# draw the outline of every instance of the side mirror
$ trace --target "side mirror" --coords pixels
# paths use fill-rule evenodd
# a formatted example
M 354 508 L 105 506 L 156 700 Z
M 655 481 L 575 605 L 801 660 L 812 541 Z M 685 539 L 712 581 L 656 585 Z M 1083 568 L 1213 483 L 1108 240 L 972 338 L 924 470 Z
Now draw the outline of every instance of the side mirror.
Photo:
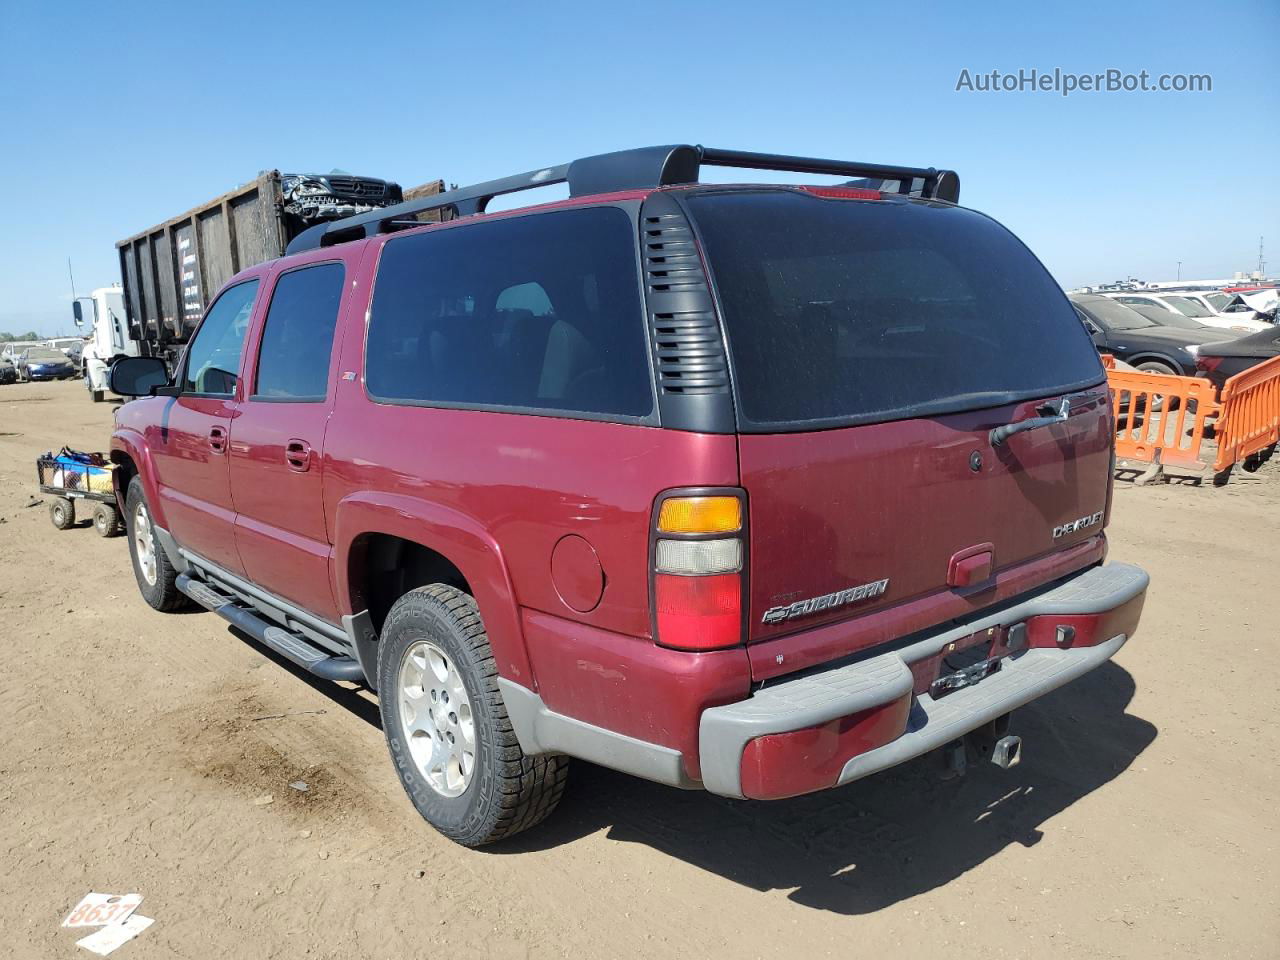
M 155 388 L 163 386 L 169 382 L 168 372 L 163 359 L 156 357 L 127 357 L 119 360 L 111 366 L 109 374 L 109 389 L 116 394 L 135 397 L 150 396 Z
M 73 312 L 73 318 L 75 326 L 79 327 L 83 327 L 83 317 L 81 305 L 78 299 L 72 302 Z

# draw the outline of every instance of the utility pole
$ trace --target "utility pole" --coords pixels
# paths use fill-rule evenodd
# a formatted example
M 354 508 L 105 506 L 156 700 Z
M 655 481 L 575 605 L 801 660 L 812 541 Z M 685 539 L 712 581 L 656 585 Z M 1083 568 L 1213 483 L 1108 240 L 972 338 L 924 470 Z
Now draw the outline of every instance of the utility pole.
M 1266 263 L 1264 257 L 1264 237 L 1260 235 L 1259 244 L 1258 267 L 1259 280 L 1266 277 L 1265 269 Z
M 1176 278 L 1179 282 L 1181 279 L 1181 271 L 1182 261 L 1177 261 L 1177 276 Z

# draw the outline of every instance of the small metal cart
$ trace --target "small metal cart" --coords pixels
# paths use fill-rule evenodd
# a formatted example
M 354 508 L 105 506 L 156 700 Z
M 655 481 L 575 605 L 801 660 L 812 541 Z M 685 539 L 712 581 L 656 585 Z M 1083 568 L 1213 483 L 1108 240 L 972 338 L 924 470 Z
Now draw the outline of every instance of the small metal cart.
M 64 447 L 58 454 L 50 453 L 37 458 L 36 465 L 40 492 L 53 496 L 49 508 L 50 518 L 55 528 L 65 531 L 76 523 L 76 500 L 93 502 L 93 525 L 99 536 L 112 537 L 121 532 L 121 519 L 117 508 L 113 482 L 114 466 L 102 454 L 74 451 Z

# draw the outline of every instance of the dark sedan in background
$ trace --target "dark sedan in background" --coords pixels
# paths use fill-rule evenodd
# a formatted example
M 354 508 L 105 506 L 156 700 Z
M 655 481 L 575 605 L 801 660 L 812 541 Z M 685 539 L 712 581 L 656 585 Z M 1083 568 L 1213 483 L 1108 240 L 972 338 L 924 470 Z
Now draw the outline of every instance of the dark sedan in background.
M 1227 379 L 1247 369 L 1280 355 L 1280 326 L 1274 329 L 1261 331 L 1229 340 L 1212 342 L 1194 347 L 1198 370 L 1220 389 Z
M 42 347 L 31 347 L 18 356 L 16 364 L 19 379 L 26 381 L 68 379 L 78 375 L 74 363 L 59 350 Z
M 1205 327 L 1200 329 L 1182 328 L 1159 324 L 1110 298 L 1086 294 L 1072 294 L 1069 298 L 1100 352 L 1111 354 L 1140 370 L 1154 373 L 1193 376 L 1197 375 L 1197 357 L 1188 349 L 1193 346 L 1224 340 L 1224 330 Z

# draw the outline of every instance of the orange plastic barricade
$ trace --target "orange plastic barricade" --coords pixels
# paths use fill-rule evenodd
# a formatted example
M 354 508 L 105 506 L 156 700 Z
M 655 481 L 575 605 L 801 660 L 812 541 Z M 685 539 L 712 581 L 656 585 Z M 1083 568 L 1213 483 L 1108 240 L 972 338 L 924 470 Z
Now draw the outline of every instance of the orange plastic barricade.
M 1218 450 L 1213 468 L 1218 473 L 1280 441 L 1280 355 L 1229 378 L 1223 386 L 1220 397 L 1221 412 L 1215 428 Z
M 1109 367 L 1107 377 L 1112 392 L 1116 423 L 1116 454 L 1118 458 L 1200 469 L 1209 466 L 1201 458 L 1201 448 L 1205 434 L 1206 421 L 1218 414 L 1220 409 L 1210 381 L 1192 377 L 1164 375 L 1137 371 L 1119 371 Z

